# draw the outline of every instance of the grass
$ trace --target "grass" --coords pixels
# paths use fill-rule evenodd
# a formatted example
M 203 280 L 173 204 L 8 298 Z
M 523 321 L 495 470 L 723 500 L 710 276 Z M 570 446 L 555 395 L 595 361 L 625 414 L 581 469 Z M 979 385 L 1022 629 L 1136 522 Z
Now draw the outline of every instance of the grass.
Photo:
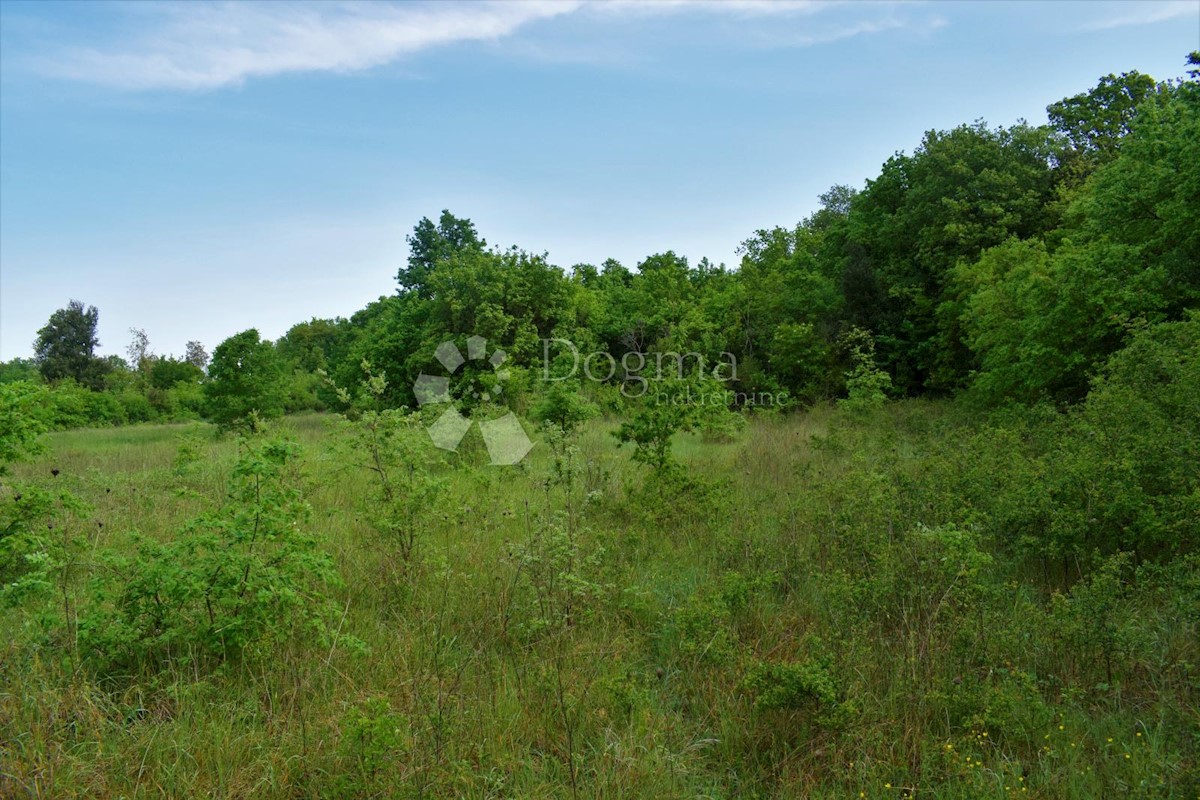
M 446 463 L 447 491 L 420 534 L 415 561 L 404 562 L 366 520 L 371 477 L 336 455 L 330 418 L 314 415 L 286 419 L 281 429 L 302 445 L 311 525 L 344 582 L 329 589 L 341 616 L 333 645 L 293 643 L 205 674 L 179 663 L 162 674 L 117 683 L 69 669 L 61 641 L 43 632 L 35 606 L 5 615 L 0 650 L 0 795 L 44 797 L 942 797 L 947 798 L 1196 797 L 1197 713 L 1194 626 L 1149 594 L 1139 597 L 1144 650 L 1122 654 L 1120 687 L 1098 687 L 1084 650 L 1067 660 L 1052 595 L 1068 587 L 1039 584 L 1026 564 L 1006 563 L 995 543 L 982 542 L 993 563 L 970 579 L 940 569 L 957 540 L 904 534 L 963 516 L 964 497 L 951 487 L 963 470 L 944 444 L 972 426 L 942 404 L 911 401 L 862 420 L 822 407 L 804 415 L 759 417 L 732 443 L 679 435 L 674 450 L 692 480 L 657 482 L 614 446 L 611 422 L 592 423 L 577 441 L 585 468 L 567 556 L 555 555 L 542 536 L 567 503 L 561 488 L 546 487 L 553 455 L 543 443 L 517 468 L 487 467 L 474 451 Z M 69 487 L 89 508 L 66 522 L 96 550 L 129 551 L 132 532 L 165 540 L 223 498 L 238 445 L 200 425 L 147 426 L 54 433 L 44 456 L 18 467 L 16 478 Z M 800 665 L 826 673 L 838 692 L 834 703 L 783 686 L 774 705 L 748 689 L 747 677 L 759 664 Z

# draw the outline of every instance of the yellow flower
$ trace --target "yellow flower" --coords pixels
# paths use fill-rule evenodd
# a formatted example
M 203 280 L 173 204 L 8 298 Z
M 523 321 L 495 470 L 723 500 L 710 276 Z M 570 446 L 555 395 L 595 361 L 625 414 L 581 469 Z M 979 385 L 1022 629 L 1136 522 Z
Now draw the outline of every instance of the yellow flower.
M 891 789 L 892 787 L 890 783 L 885 783 L 884 788 L 887 789 Z

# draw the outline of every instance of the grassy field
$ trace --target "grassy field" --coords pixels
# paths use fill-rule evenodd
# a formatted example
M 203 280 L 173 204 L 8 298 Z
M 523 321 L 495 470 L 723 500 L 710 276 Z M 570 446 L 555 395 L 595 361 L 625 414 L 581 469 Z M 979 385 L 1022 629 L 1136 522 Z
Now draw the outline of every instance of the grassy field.
M 312 512 L 304 522 L 341 577 L 325 587 L 337 619 L 323 638 L 290 637 L 214 666 L 186 659 L 132 675 L 94 669 L 73 638 L 70 619 L 87 615 L 98 585 L 130 580 L 127 573 L 97 566 L 102 552 L 133 553 L 135 536 L 167 543 L 225 499 L 240 445 L 205 426 L 144 426 L 54 433 L 43 456 L 17 467 L 14 478 L 72 490 L 87 507 L 55 518 L 56 529 L 87 544 L 47 606 L 68 619 L 64 634 L 35 600 L 5 613 L 0 658 L 0 795 L 19 797 L 754 797 L 983 798 L 1198 797 L 1196 589 L 1195 565 L 1143 573 L 1131 590 L 1077 577 L 1056 562 L 1007 558 L 1002 531 L 1027 475 L 1020 446 L 948 406 L 903 401 L 866 418 L 823 407 L 805 414 L 758 417 L 728 442 L 681 434 L 674 445 L 683 473 L 656 477 L 615 446 L 609 422 L 592 422 L 574 442 L 564 480 L 544 442 L 519 467 L 488 467 L 477 444 L 435 468 L 444 488 L 422 518 L 410 559 L 370 521 L 374 479 L 328 416 L 289 417 L 275 430 L 301 446 L 300 488 Z

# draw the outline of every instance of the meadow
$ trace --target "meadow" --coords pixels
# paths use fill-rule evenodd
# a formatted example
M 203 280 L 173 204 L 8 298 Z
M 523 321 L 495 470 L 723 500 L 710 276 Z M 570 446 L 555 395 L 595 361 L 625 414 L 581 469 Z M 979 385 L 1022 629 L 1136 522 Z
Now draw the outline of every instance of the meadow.
M 403 417 L 382 459 L 372 458 L 370 420 L 315 414 L 286 417 L 246 441 L 199 422 L 50 433 L 43 453 L 14 466 L 10 481 L 67 491 L 80 502 L 53 506 L 46 534 L 66 541 L 43 589 L 4 615 L 0 663 L 0 795 L 16 797 L 683 797 L 1193 798 L 1200 787 L 1198 682 L 1200 586 L 1194 555 L 1159 561 L 1126 551 L 1097 556 L 1091 565 L 1020 549 L 1015 534 L 1031 523 L 1056 531 L 1076 508 L 1047 469 L 1071 470 L 1062 419 L 1044 409 L 985 416 L 950 402 L 910 399 L 863 411 L 820 404 L 803 413 L 754 415 L 742 431 L 676 434 L 671 469 L 646 468 L 612 437 L 617 421 L 594 418 L 572 434 L 542 430 L 528 459 L 513 467 L 490 466 L 479 439 L 445 455 Z M 205 624 L 196 597 L 179 588 L 196 550 L 163 550 L 263 497 L 273 485 L 284 499 L 254 511 L 254 529 L 279 523 L 276 551 L 250 538 L 238 563 L 269 576 L 235 606 L 243 638 L 189 639 Z M 413 496 L 404 525 L 380 514 L 380 472 L 392 453 L 431 463 L 421 483 L 396 484 Z M 254 473 L 252 458 L 282 439 L 298 445 L 285 471 Z M 257 482 L 249 500 L 237 488 L 249 469 Z M 1060 498 L 1054 508 L 1032 508 L 1035 493 Z
M 1046 106 L 1045 121 L 991 126 L 980 116 L 995 69 L 932 70 L 926 36 L 912 45 L 934 90 L 905 93 L 897 51 L 868 44 L 888 74 L 888 102 L 842 92 L 761 60 L 804 47 L 757 47 L 752 70 L 717 67 L 733 37 L 722 27 L 720 46 L 682 64 L 717 69 L 717 80 L 690 77 L 711 112 L 714 89 L 746 76 L 733 117 L 753 147 L 705 139 L 705 116 L 680 112 L 673 68 L 660 127 L 639 111 L 631 128 L 606 103 L 629 98 L 606 79 L 599 92 L 563 92 L 556 73 L 549 126 L 520 81 L 463 79 L 461 101 L 432 79 L 417 82 L 471 118 L 456 124 L 393 85 L 370 112 L 404 112 L 396 126 L 323 108 L 308 91 L 287 90 L 317 124 L 287 120 L 262 148 L 237 144 L 284 111 L 248 87 L 222 112 L 215 87 L 164 105 L 180 131 L 154 121 L 156 102 L 97 101 L 130 118 L 95 130 L 62 112 L 96 95 L 27 89 L 58 103 L 43 136 L 15 127 L 12 174 L 37 190 L 12 202 L 32 236 L 4 266 L 5 282 L 5 360 L 0 370 L 0 798 L 945 798 L 1199 798 L 1200 780 L 1200 52 L 1189 52 L 1177 78 L 1113 72 Z M 1086 30 L 1126 47 L 1134 32 L 1123 8 L 1114 24 L 1069 29 L 1044 77 L 1057 90 L 1090 61 L 1074 52 Z M 731 265 L 696 255 L 766 201 L 801 220 L 749 226 Z M 415 223 L 398 259 L 392 216 L 441 197 L 475 203 L 495 232 L 444 209 Z M 937 97 L 975 120 L 883 146 L 874 136 L 912 136 L 911 116 Z M 321 54 L 338 36 L 293 24 L 291 3 L 247 12 Z M 516 171 L 566 182 L 522 200 L 517 183 L 491 173 L 520 140 L 535 148 Z M 240 4 L 195 5 L 204 42 L 242 31 Z M 571 96 L 598 116 L 581 124 L 621 151 L 568 153 Z M 74 297 L 22 334 L 11 324 L 69 290 L 116 306 L 101 343 L 100 309 Z M 850 136 L 817 107 L 828 98 L 884 115 Z M 786 131 L 827 128 L 855 157 L 842 165 Z M 674 179 L 627 167 L 652 144 L 683 160 Z M 525 134 L 487 111 L 490 88 L 511 85 Z M 848 175 L 806 207 L 801 196 L 828 166 Z M 357 37 L 364 7 L 317 3 L 304 20 L 336 8 Z M 811 50 L 826 65 L 877 75 L 867 61 Z M 118 61 L 143 83 L 173 60 Z M 238 186 L 221 188 L 222 157 L 253 159 L 238 175 Z M 313 136 L 345 152 L 318 159 L 295 136 Z M 506 240 L 535 224 L 546 238 L 529 249 Z M 1179 1 L 1135 22 L 1182 22 Z M 253 51 L 237 44 L 210 59 L 251 63 Z M 773 12 L 783 4 L 737 3 L 737 17 Z M 629 220 L 602 211 L 605 181 Z M 768 103 L 765 82 L 806 92 Z M 1015 83 L 1001 107 L 1034 109 Z M 197 159 L 205 173 L 192 182 L 170 171 Z M 108 170 L 112 186 L 89 193 L 79 185 Z M 651 230 L 664 247 L 630 261 Z M 868 152 L 891 153 L 875 172 L 860 170 Z M 390 155 L 368 159 L 359 147 L 377 138 Z M 50 42 L 41 21 L 11 26 Z M 433 137 L 407 148 L 388 131 Z M 999 32 L 1049 33 L 1023 24 L 994 25 Z M 498 3 L 486 27 L 521 9 Z M 332 206 L 301 212 L 305 192 Z M 366 277 L 385 263 L 394 287 Z M 409 35 L 384 37 L 408 55 Z M 256 195 L 255 180 L 288 196 Z

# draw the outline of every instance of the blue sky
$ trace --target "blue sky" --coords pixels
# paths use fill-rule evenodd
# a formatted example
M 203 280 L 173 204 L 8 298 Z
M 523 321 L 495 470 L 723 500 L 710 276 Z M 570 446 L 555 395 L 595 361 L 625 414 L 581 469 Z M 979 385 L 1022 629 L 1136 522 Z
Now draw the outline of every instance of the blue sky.
M 146 329 L 155 352 L 180 354 L 189 338 L 212 346 L 252 325 L 272 339 L 309 317 L 347 316 L 395 286 L 394 274 L 408 254 L 404 236 L 420 218 L 447 208 L 474 221 L 489 243 L 545 252 L 562 267 L 614 257 L 629 265 L 664 249 L 735 265 L 737 244 L 759 228 L 793 224 L 816 208 L 816 196 L 836 182 L 861 186 L 895 150 L 912 151 L 925 131 L 983 118 L 993 125 L 1044 121 L 1047 103 L 1088 89 L 1104 74 L 1136 69 L 1160 79 L 1181 76 L 1186 53 L 1200 46 L 1200 0 L 1129 2 L 763 2 L 755 1 L 425 3 L 24 3 L 0 1 L 0 359 L 30 355 L 37 329 L 72 297 L 100 308 L 101 352 L 123 354 L 130 326 Z

